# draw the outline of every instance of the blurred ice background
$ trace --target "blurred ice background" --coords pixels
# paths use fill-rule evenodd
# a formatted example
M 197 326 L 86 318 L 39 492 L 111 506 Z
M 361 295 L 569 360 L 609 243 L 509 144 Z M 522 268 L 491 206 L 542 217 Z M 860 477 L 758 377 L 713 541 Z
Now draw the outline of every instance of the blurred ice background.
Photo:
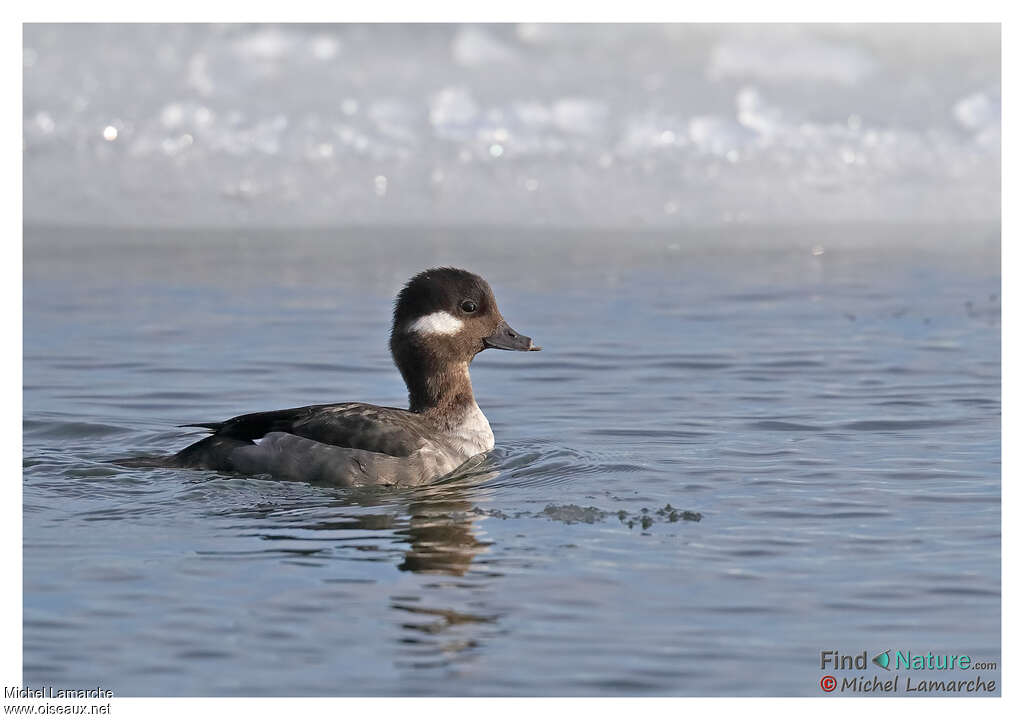
M 323 25 L 249 26 L 169 25 L 26 25 L 24 32 L 24 207 L 26 223 L 74 225 L 444 225 L 469 223 L 631 227 L 756 222 L 941 221 L 998 220 L 1000 209 L 1000 33 L 998 25 L 882 26 L 542 25 Z

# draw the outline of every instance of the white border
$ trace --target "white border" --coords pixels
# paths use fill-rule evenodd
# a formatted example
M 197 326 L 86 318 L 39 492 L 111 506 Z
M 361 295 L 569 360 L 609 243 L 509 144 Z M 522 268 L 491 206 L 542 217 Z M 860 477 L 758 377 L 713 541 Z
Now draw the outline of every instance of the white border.
M 519 0 L 513 3 L 488 3 L 475 0 L 433 0 L 427 3 L 410 0 L 385 0 L 381 2 L 333 3 L 322 0 L 250 0 L 243 2 L 180 0 L 172 4 L 147 4 L 129 0 L 106 0 L 101 3 L 83 3 L 70 0 L 51 0 L 24 4 L 14 16 L 18 22 L 424 22 L 763 22 L 916 22 L 1005 22 L 1014 3 L 998 0 L 975 0 L 970 3 L 942 0 L 932 2 L 863 0 L 853 3 L 827 3 L 816 0 L 775 0 L 769 4 L 752 0 L 721 0 L 711 3 L 683 3 L 660 0 L 633 0 L 627 3 L 598 3 L 581 1 Z
M 1003 196 L 1020 198 L 1018 128 L 1022 128 L 1019 98 L 1022 34 L 1011 3 L 976 0 L 972 2 L 903 2 L 868 0 L 846 4 L 788 0 L 682 4 L 642 0 L 606 5 L 528 0 L 501 4 L 448 0 L 363 3 L 331 3 L 296 0 L 286 3 L 252 0 L 242 3 L 179 0 L 172 5 L 113 0 L 98 4 L 66 1 L 26 3 L 4 11 L 2 45 L 5 96 L 10 108 L 3 116 L 4 217 L 8 219 L 8 235 L 1 248 L 4 335 L 8 350 L 3 355 L 4 391 L 4 478 L 11 484 L 0 521 L 3 534 L 3 647 L 0 684 L 19 684 L 21 675 L 21 457 L 22 204 L 21 193 L 21 22 L 210 21 L 270 20 L 282 22 L 317 21 L 527 21 L 678 22 L 765 21 L 866 22 L 1003 22 L 1003 68 L 1011 80 L 1003 86 Z M 570 712 L 600 717 L 639 712 L 668 716 L 723 711 L 750 714 L 778 711 L 793 716 L 841 718 L 891 711 L 916 717 L 955 717 L 977 712 L 996 717 L 1009 716 L 1021 693 L 1016 692 L 1020 625 L 1015 612 L 1022 604 L 1014 550 L 1021 538 L 1016 521 L 1022 428 L 1019 416 L 1020 384 L 1015 373 L 1023 367 L 1019 328 L 1020 293 L 1016 282 L 1020 268 L 1018 211 L 1011 202 L 1003 215 L 1003 457 L 1004 542 L 1002 700 L 978 699 L 983 708 L 966 699 L 878 699 L 864 702 L 840 698 L 782 699 L 521 699 L 497 701 L 486 699 L 234 699 L 204 698 L 182 699 L 113 699 L 114 717 L 179 718 L 183 716 L 240 715 L 247 718 L 275 718 L 295 714 L 337 717 L 336 713 L 455 718 L 473 716 L 565 715 Z

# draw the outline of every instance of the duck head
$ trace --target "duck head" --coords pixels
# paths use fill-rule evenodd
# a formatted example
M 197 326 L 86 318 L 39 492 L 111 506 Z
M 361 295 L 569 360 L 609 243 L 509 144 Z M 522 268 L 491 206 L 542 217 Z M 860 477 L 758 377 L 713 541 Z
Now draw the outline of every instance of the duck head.
M 452 376 L 462 374 L 468 386 L 468 366 L 477 353 L 489 348 L 516 351 L 540 351 L 530 338 L 512 329 L 502 316 L 490 286 L 483 278 L 465 270 L 450 268 L 435 268 L 418 273 L 402 289 L 396 299 L 390 345 L 393 357 L 409 388 L 411 409 L 441 401 L 437 396 L 441 387 L 452 382 Z

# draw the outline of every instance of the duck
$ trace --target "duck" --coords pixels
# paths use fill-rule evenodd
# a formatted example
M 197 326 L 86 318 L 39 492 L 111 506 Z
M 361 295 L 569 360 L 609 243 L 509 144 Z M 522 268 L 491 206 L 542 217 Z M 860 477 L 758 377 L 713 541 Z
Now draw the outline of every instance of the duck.
M 475 356 L 486 349 L 532 352 L 542 350 L 530 338 L 512 329 L 500 312 L 493 291 L 482 277 L 466 270 L 440 266 L 419 272 L 402 287 L 395 300 L 389 351 L 408 389 L 409 408 L 405 409 L 354 402 L 324 404 L 245 414 L 218 422 L 190 423 L 179 427 L 200 427 L 211 434 L 168 458 L 172 467 L 210 470 L 337 486 L 411 486 L 429 483 L 451 473 L 470 459 L 494 449 L 494 436 L 488 421 L 475 400 L 469 369 Z

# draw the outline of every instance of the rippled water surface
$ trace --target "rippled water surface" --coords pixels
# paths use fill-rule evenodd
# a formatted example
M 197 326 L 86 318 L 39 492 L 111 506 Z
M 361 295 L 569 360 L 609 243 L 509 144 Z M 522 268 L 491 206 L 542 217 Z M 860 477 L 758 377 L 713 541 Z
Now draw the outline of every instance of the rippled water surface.
M 109 688 L 119 695 L 612 694 L 819 694 L 819 652 L 904 648 L 1000 661 L 1000 276 L 998 228 L 870 228 L 712 231 L 669 234 L 499 231 L 157 232 L 28 229 L 25 240 L 24 447 L 24 683 Z M 496 435 L 497 449 L 455 477 L 415 490 L 346 490 L 188 470 L 119 468 L 110 458 L 176 451 L 199 435 L 175 425 L 316 402 L 358 400 L 401 406 L 405 390 L 387 355 L 390 304 L 402 280 L 435 263 L 461 265 L 487 276 L 510 323 L 546 347 L 542 354 L 483 353 L 472 366 L 476 395 Z

